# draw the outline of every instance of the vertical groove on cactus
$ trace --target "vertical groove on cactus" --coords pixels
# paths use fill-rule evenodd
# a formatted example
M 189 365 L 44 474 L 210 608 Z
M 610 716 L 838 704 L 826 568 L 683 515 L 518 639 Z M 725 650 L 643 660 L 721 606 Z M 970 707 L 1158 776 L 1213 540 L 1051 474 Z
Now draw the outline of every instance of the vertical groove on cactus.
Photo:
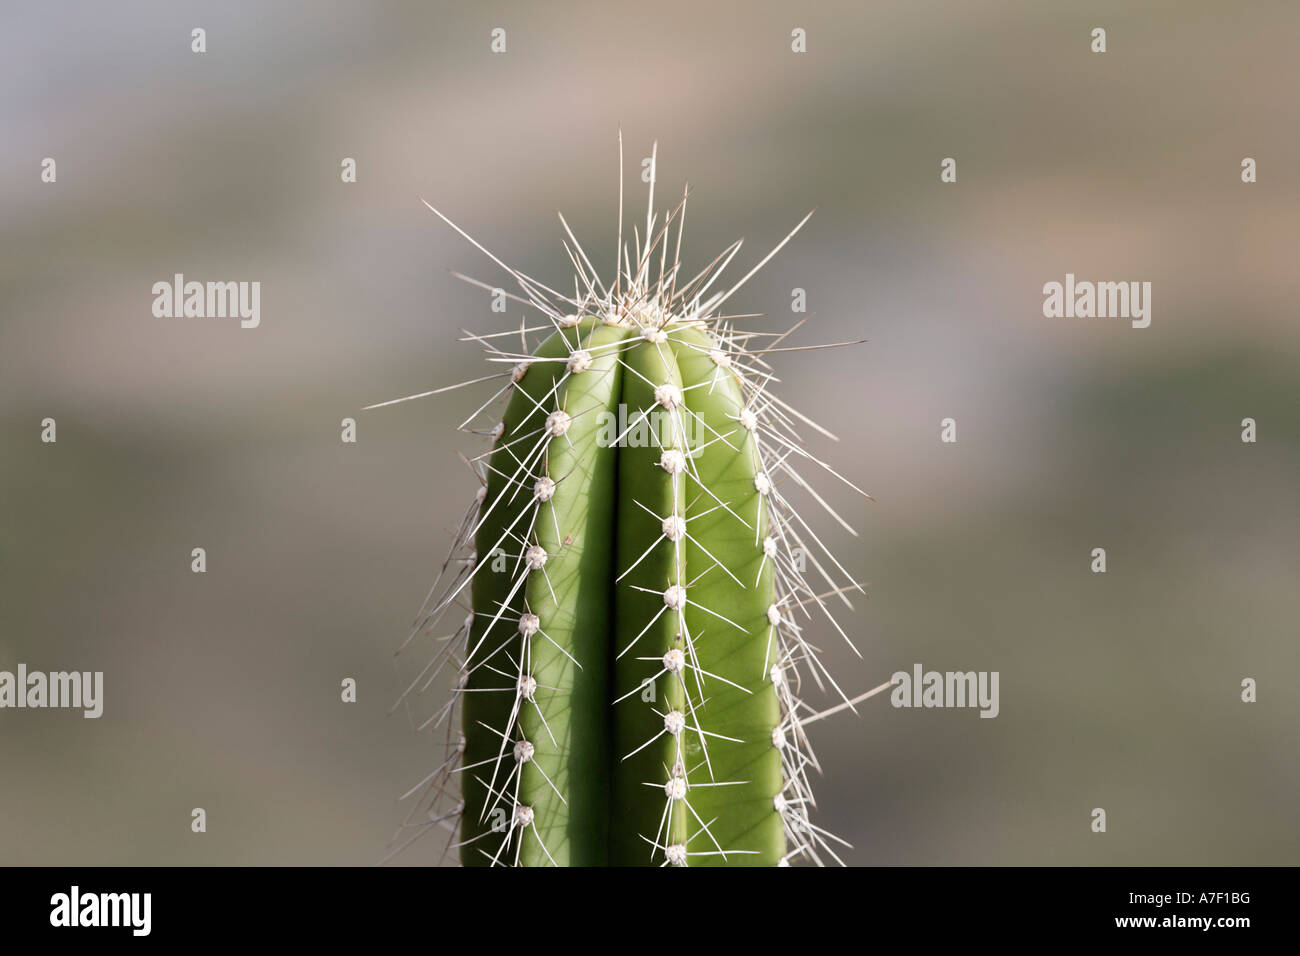
M 629 249 L 619 236 L 619 269 L 607 286 L 565 223 L 567 250 L 577 274 L 571 298 L 507 268 L 541 322 L 506 336 L 470 335 L 503 370 L 504 417 L 480 432 L 493 446 L 470 461 L 482 485 L 455 541 L 469 556 L 447 564 L 445 589 L 424 608 L 412 637 L 433 627 L 451 608 L 468 603 L 468 615 L 407 692 L 427 685 L 450 662 L 460 670 L 452 702 L 430 721 L 448 727 L 449 757 L 420 786 L 428 816 L 413 828 L 448 827 L 465 865 L 787 865 L 791 859 L 839 863 L 835 838 L 811 822 L 808 770 L 817 767 L 803 727 L 818 716 L 796 696 L 805 676 L 853 706 L 803 638 L 803 624 L 819 610 L 846 639 L 825 603 L 862 587 L 852 581 L 786 496 L 796 488 L 846 526 L 798 469 L 813 464 L 861 492 L 806 450 L 799 426 L 823 430 L 774 394 L 768 357 L 783 338 L 738 331 L 720 306 L 802 226 L 726 292 L 710 291 L 740 246 L 737 242 L 692 279 L 681 270 L 680 255 L 686 198 L 658 223 L 652 185 L 646 224 Z M 670 232 L 676 225 L 675 251 L 669 263 Z

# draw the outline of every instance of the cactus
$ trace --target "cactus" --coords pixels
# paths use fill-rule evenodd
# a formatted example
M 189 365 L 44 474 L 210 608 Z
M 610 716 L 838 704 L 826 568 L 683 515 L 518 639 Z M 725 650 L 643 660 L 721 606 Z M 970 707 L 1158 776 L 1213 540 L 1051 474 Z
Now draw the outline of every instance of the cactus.
M 844 699 L 835 711 L 852 705 L 802 636 L 807 621 L 820 610 L 849 641 L 827 609 L 826 600 L 860 590 L 788 501 L 796 487 L 840 520 L 799 471 L 810 464 L 850 484 L 806 450 L 798 426 L 820 428 L 775 395 L 768 357 L 783 338 L 739 331 L 720 307 L 808 221 L 807 215 L 748 275 L 725 291 L 709 292 L 740 247 L 738 242 L 689 280 L 679 263 L 686 198 L 658 221 L 652 176 L 645 231 L 623 244 L 621 182 L 617 269 L 605 285 L 565 222 L 566 248 L 576 271 L 574 296 L 562 295 L 493 259 L 515 279 L 521 302 L 542 318 L 514 332 L 472 336 L 506 380 L 493 399 L 462 427 L 488 437 L 491 447 L 470 461 L 481 485 L 456 537 L 443 591 L 426 603 L 411 637 L 429 630 L 454 606 L 469 612 L 406 693 L 425 686 L 449 663 L 460 673 L 451 703 L 430 720 L 446 727 L 449 756 L 422 784 L 428 816 L 411 824 L 419 834 L 433 825 L 452 829 L 464 865 L 786 865 L 793 859 L 840 862 L 835 838 L 810 822 L 809 770 L 817 767 L 804 727 L 820 716 L 797 697 L 806 677 Z M 492 427 L 475 428 L 475 418 L 492 414 Z

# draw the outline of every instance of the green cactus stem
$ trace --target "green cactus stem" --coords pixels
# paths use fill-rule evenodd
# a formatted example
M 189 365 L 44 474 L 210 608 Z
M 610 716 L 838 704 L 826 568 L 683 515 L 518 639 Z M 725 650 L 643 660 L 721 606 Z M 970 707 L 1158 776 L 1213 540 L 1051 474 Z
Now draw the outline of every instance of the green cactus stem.
M 812 423 L 772 393 L 765 339 L 737 330 L 719 309 L 736 289 L 708 293 L 738 244 L 693 279 L 681 273 L 680 255 L 685 199 L 657 225 L 652 186 L 646 228 L 629 250 L 619 236 L 620 268 L 613 283 L 604 286 L 570 231 L 567 245 L 579 276 L 574 297 L 565 297 L 510 269 L 525 303 L 543 319 L 515 334 L 518 352 L 500 335 L 473 336 L 502 371 L 505 414 L 480 432 L 492 446 L 472 461 L 482 485 L 456 543 L 470 553 L 452 566 L 451 581 L 422 617 L 417 631 L 431 627 L 450 608 L 468 603 L 468 614 L 434 663 L 460 669 L 452 706 L 460 711 L 460 735 L 449 737 L 451 756 L 426 782 L 433 806 L 459 783 L 460 802 L 430 819 L 458 829 L 456 843 L 464 865 L 785 865 L 792 859 L 837 860 L 833 838 L 810 822 L 809 767 L 816 765 L 802 727 L 814 712 L 795 697 L 804 675 L 845 698 L 803 636 L 803 626 L 834 597 L 859 589 L 789 503 L 784 488 L 799 489 L 829 511 L 799 469 L 834 472 L 807 451 L 797 428 Z M 668 263 L 668 237 L 675 223 L 677 252 Z

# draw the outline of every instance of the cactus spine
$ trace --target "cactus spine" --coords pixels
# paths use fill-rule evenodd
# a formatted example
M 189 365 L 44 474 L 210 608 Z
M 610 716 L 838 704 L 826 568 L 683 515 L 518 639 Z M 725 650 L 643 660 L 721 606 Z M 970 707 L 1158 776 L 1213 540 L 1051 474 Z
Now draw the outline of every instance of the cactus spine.
M 456 540 L 469 558 L 449 564 L 451 581 L 420 617 L 418 634 L 468 598 L 468 616 L 416 683 L 453 661 L 460 675 L 451 706 L 436 716 L 450 728 L 458 705 L 461 733 L 449 733 L 450 757 L 424 784 L 433 806 L 459 782 L 460 802 L 428 819 L 457 829 L 461 862 L 467 865 L 785 865 L 790 859 L 837 860 L 830 836 L 809 821 L 808 769 L 816 765 L 802 728 L 815 714 L 795 697 L 804 675 L 844 696 L 802 637 L 802 623 L 831 596 L 858 589 L 783 495 L 782 484 L 800 488 L 829 510 L 795 466 L 810 463 L 831 471 L 806 450 L 796 426 L 812 423 L 771 393 L 772 376 L 757 334 L 740 332 L 718 309 L 736 289 L 707 294 L 739 243 L 689 282 L 681 275 L 680 253 L 685 197 L 656 230 L 652 186 L 645 231 L 628 251 L 619 237 L 620 270 L 610 286 L 603 285 L 570 231 L 568 249 L 579 278 L 568 298 L 511 269 L 525 303 L 544 317 L 515 352 L 496 336 L 472 336 L 504 370 L 505 414 L 485 432 L 493 446 L 471 462 L 482 486 Z M 804 578 L 807 563 L 831 587 L 818 589 Z M 667 261 L 669 231 L 675 222 L 677 255 Z

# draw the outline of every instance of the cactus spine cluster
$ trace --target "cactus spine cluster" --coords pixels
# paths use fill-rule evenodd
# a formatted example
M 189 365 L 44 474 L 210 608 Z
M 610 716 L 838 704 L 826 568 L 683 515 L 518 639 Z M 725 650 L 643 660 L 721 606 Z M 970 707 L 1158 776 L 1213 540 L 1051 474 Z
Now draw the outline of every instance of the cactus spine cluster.
M 799 470 L 809 465 L 836 474 L 807 451 L 798 427 L 813 423 L 774 395 L 768 356 L 780 339 L 738 330 L 721 305 L 799 229 L 727 291 L 709 292 L 741 244 L 735 243 L 693 279 L 681 273 L 680 250 L 686 198 L 657 224 L 651 183 L 645 234 L 624 246 L 620 207 L 619 269 L 605 286 L 565 223 L 576 276 L 574 296 L 563 296 L 505 265 L 539 322 L 507 334 L 474 335 L 506 381 L 495 397 L 463 426 L 489 438 L 492 447 L 471 461 L 481 484 L 444 572 L 450 581 L 417 622 L 419 634 L 459 604 L 468 614 L 412 688 L 451 662 L 460 673 L 451 704 L 435 717 L 447 726 L 449 757 L 423 784 L 430 825 L 451 826 L 464 865 L 785 865 L 792 860 L 838 861 L 831 836 L 810 822 L 809 771 L 817 767 L 803 728 L 815 714 L 796 697 L 805 678 L 844 696 L 801 634 L 806 621 L 831 598 L 857 588 L 785 496 L 796 488 L 830 511 Z M 676 225 L 676 252 L 669 263 L 667 244 Z

